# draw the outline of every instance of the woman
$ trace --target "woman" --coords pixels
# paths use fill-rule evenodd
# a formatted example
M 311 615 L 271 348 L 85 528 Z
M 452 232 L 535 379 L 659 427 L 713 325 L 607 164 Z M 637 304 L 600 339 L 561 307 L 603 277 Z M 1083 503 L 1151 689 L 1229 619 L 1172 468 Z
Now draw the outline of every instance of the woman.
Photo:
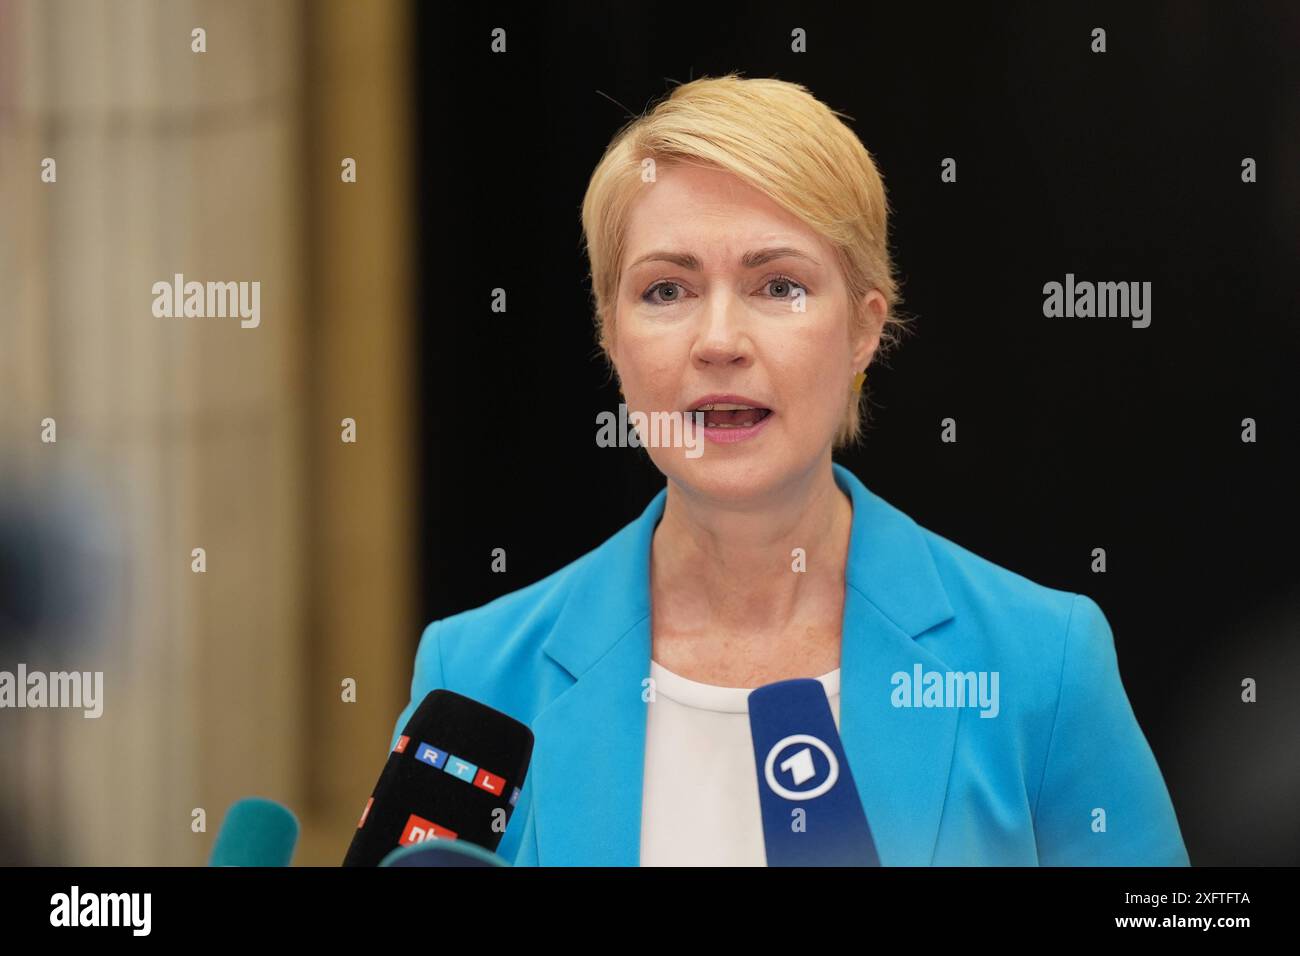
M 818 678 L 824 686 L 880 862 L 885 865 L 1187 864 L 1170 796 L 1121 686 L 1107 620 L 1092 599 L 1035 584 L 922 528 L 832 461 L 832 450 L 857 439 L 864 372 L 899 335 L 885 193 L 871 156 L 836 115 L 797 84 L 732 76 L 691 81 L 618 133 L 592 176 L 582 210 L 600 339 L 631 411 L 679 413 L 704 453 L 666 442 L 647 449 L 668 483 L 640 516 L 601 546 L 540 582 L 427 627 L 417 655 L 410 702 L 396 728 L 431 689 L 444 686 L 526 721 L 537 736 L 532 767 L 498 852 L 516 865 L 765 864 L 759 788 L 746 705 L 749 689 L 795 678 Z M 979 709 L 942 696 L 953 673 L 977 677 Z

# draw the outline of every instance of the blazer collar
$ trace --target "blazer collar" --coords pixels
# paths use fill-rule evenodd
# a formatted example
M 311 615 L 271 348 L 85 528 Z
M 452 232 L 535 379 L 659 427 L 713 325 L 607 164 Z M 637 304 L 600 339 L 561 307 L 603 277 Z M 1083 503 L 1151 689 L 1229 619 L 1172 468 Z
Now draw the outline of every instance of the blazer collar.
M 650 559 L 652 536 L 665 507 L 666 489 L 659 492 L 639 516 L 574 566 L 571 593 L 542 647 L 575 680 L 531 721 L 536 739 L 530 779 L 540 865 L 638 865 L 639 859 L 646 713 L 643 695 L 651 658 Z M 834 479 L 851 497 L 853 508 L 842 625 L 840 731 L 854 779 L 884 865 L 927 865 L 932 859 L 954 745 L 958 708 L 894 708 L 890 702 L 892 674 L 922 665 L 925 670 L 947 670 L 947 665 L 914 638 L 955 615 L 922 532 L 911 518 L 873 493 L 848 470 L 835 463 Z

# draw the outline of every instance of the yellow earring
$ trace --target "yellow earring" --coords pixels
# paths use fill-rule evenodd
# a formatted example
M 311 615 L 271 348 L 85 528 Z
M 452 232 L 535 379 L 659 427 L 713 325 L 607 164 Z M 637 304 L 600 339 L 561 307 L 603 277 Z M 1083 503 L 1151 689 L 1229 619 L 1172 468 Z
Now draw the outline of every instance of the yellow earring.
M 853 381 L 853 391 L 856 393 L 861 391 L 866 377 L 866 370 L 865 370 L 856 374 Z

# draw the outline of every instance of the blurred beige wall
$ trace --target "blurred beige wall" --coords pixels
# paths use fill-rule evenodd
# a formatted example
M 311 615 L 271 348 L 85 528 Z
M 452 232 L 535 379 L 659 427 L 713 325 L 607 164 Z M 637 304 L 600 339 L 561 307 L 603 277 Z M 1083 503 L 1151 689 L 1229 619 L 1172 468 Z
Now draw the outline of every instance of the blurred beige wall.
M 0 813 L 23 834 L 32 862 L 185 866 L 205 862 L 225 809 L 241 796 L 262 795 L 285 802 L 305 825 L 296 863 L 337 865 L 383 759 L 393 721 L 406 699 L 411 664 L 413 547 L 409 236 L 410 187 L 407 10 L 405 3 L 300 0 L 0 0 L 0 476 L 94 501 L 113 570 L 91 642 L 71 666 L 105 672 L 104 713 L 98 720 L 59 710 L 0 710 Z M 260 282 L 260 326 L 242 329 L 238 318 L 155 318 L 152 287 L 177 273 L 189 281 Z M 343 156 L 358 160 L 358 182 L 339 181 Z M 358 421 L 356 444 L 339 440 L 344 417 Z M 207 811 L 207 833 L 191 832 L 193 809 Z M 340 699 L 343 679 L 357 680 L 357 703 Z M 56 421 L 57 443 L 41 442 L 44 418 Z M 191 551 L 206 549 L 207 571 L 193 573 Z M 56 161 L 57 182 L 41 181 L 44 158 Z M 194 28 L 206 30 L 206 52 L 191 51 Z

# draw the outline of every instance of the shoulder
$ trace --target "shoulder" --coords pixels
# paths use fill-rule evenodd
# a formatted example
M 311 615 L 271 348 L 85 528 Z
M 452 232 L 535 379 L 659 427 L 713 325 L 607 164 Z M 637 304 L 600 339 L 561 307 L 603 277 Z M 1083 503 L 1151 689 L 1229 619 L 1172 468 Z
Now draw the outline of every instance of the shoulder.
M 1152 750 L 1137 721 L 1120 674 L 1112 628 L 1099 604 L 1086 594 L 1046 586 L 987 559 L 929 530 L 921 530 L 955 614 L 929 635 L 919 635 L 950 668 L 998 671 L 1001 713 L 1011 719 L 967 722 L 967 744 L 978 749 L 984 779 L 994 779 L 999 758 L 1013 757 L 1029 803 L 1040 862 L 1049 865 L 1187 865 L 1188 858 L 1169 793 Z M 1112 813 L 1108 837 L 1105 813 Z
M 1099 604 L 1086 594 L 1041 583 L 989 559 L 918 524 L 955 614 L 952 619 L 934 633 L 932 645 L 940 657 L 957 666 L 1001 671 L 1004 690 L 1019 685 L 1022 700 L 1032 715 L 1040 717 L 1054 713 L 1064 687 L 1095 687 L 1118 679 L 1112 629 Z
M 569 603 L 588 604 L 583 596 L 626 551 L 630 524 L 587 552 L 542 579 L 505 594 L 489 602 L 430 623 L 423 632 L 416 658 L 411 697 L 418 697 L 439 686 L 470 697 L 524 720 L 529 718 L 568 683 L 564 670 L 545 653 L 545 644 L 563 615 L 575 614 Z M 593 618 L 589 623 L 599 627 L 599 621 Z
M 998 563 L 927 528 L 917 525 L 929 551 L 955 612 L 984 621 L 1027 627 L 1041 627 L 1064 623 L 1070 613 L 1078 593 L 1039 582 Z
M 837 466 L 836 471 L 841 487 L 853 495 L 854 528 L 850 551 L 849 581 L 888 619 L 953 666 L 973 666 L 975 662 L 1060 662 L 1061 640 L 1080 594 L 1036 580 L 1000 564 L 934 530 L 864 484 L 846 468 Z

